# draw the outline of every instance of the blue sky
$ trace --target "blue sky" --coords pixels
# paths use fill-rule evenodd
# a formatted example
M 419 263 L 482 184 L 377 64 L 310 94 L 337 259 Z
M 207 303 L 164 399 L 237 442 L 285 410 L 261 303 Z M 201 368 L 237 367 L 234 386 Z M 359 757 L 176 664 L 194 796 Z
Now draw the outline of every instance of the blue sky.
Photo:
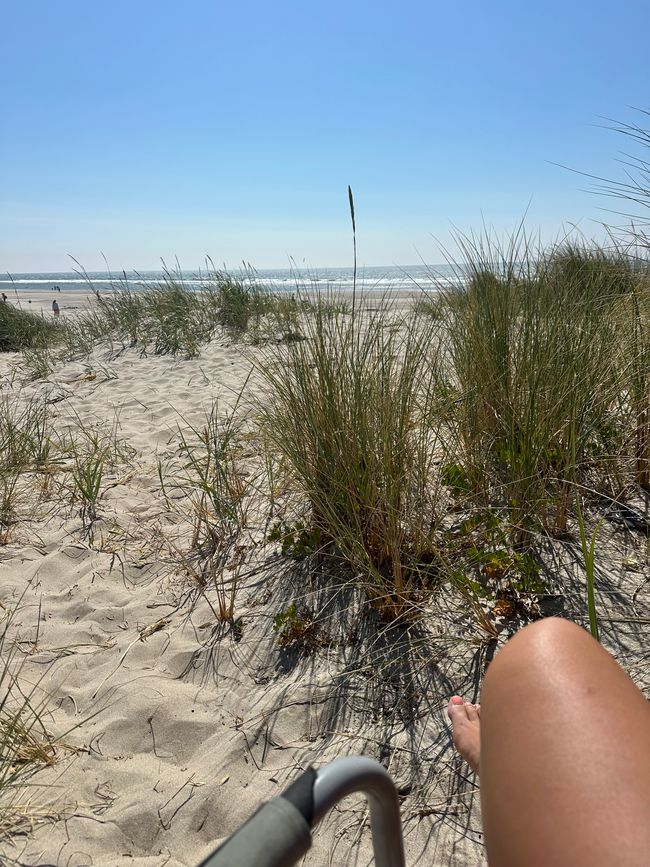
M 355 193 L 360 263 L 370 265 L 441 261 L 435 238 L 448 244 L 451 224 L 469 230 L 484 221 L 502 232 L 511 229 L 528 209 L 527 223 L 549 238 L 574 221 L 589 235 L 597 233 L 604 203 L 585 190 L 589 182 L 552 164 L 559 163 L 609 177 L 622 175 L 615 159 L 627 145 L 622 136 L 598 127 L 602 117 L 634 121 L 632 106 L 649 107 L 647 0 L 544 2 L 354 2 L 300 2 L 95 0 L 4 0 L 0 17 L 4 41 L 0 55 L 0 271 L 69 270 L 71 253 L 89 269 L 102 267 L 103 252 L 113 268 L 150 268 L 177 255 L 185 268 L 198 268 L 206 254 L 231 266 L 244 259 L 259 267 L 286 267 L 290 258 L 314 266 L 351 264 L 347 184 Z

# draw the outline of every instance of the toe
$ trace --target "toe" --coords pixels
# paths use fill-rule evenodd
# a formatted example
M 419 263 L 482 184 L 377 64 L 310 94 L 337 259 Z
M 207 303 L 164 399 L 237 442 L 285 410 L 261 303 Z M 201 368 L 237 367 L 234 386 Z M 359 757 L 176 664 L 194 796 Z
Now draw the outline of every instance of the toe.
M 461 696 L 453 695 L 449 701 L 447 709 L 447 713 L 452 722 L 455 718 L 457 719 L 460 713 L 464 715 L 464 701 Z
M 480 717 L 479 714 L 479 710 L 477 705 L 466 703 L 465 707 L 468 719 L 471 721 L 479 721 Z
M 459 696 L 453 696 L 448 705 L 447 712 L 453 726 L 461 725 L 477 717 L 470 716 L 469 709 L 475 707 L 466 702 Z

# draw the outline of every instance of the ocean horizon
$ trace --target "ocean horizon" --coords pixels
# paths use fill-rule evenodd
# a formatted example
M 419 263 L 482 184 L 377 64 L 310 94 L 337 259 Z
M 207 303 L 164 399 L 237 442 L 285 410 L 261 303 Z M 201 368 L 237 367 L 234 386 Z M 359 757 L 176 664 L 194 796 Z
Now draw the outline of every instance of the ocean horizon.
M 127 287 L 135 291 L 161 283 L 171 275 L 189 287 L 198 289 L 211 280 L 208 270 L 140 271 L 132 270 L 116 272 L 105 271 L 33 272 L 8 275 L 0 280 L 0 290 L 8 295 L 25 292 L 43 292 L 57 287 L 66 292 L 109 291 Z M 256 269 L 244 267 L 227 272 L 262 289 L 291 292 L 306 290 L 352 291 L 354 284 L 354 269 L 350 267 L 336 267 L 300 269 Z M 357 268 L 356 288 L 371 291 L 414 291 L 421 289 L 432 291 L 441 285 L 448 285 L 458 277 L 458 270 L 449 264 L 427 265 L 409 266 L 373 266 Z

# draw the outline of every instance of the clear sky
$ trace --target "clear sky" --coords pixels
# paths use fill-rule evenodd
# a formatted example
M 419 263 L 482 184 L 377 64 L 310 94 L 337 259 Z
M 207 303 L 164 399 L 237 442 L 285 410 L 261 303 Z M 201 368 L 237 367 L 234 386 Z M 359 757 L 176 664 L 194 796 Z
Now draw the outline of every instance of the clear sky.
M 557 163 L 610 177 L 622 174 L 615 160 L 627 142 L 597 125 L 602 117 L 634 121 L 630 106 L 649 107 L 648 0 L 516 0 L 438 0 L 390 2 L 359 0 L 227 0 L 4 0 L 1 7 L 0 94 L 0 271 L 70 270 L 70 253 L 90 270 L 102 267 L 102 251 L 113 268 L 154 268 L 177 255 L 185 268 L 197 268 L 208 252 L 218 264 L 249 261 L 258 268 L 287 266 L 290 257 L 313 266 L 351 264 L 347 184 L 355 193 L 360 263 L 368 265 L 442 261 L 434 237 L 447 243 L 451 223 L 467 230 L 485 221 L 500 231 L 514 227 L 529 204 L 528 225 L 550 236 L 572 221 L 594 235 L 604 202 L 586 191 L 589 182 L 552 164 Z

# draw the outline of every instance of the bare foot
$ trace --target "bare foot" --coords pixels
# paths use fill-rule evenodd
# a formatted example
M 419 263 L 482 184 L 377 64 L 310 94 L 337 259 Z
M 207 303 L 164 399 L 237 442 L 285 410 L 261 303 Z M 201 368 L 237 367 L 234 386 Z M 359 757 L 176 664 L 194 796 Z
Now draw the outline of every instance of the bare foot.
M 480 706 L 464 702 L 462 697 L 455 695 L 450 699 L 447 710 L 448 715 L 452 723 L 454 744 L 460 754 L 477 774 L 479 773 L 480 741 Z

